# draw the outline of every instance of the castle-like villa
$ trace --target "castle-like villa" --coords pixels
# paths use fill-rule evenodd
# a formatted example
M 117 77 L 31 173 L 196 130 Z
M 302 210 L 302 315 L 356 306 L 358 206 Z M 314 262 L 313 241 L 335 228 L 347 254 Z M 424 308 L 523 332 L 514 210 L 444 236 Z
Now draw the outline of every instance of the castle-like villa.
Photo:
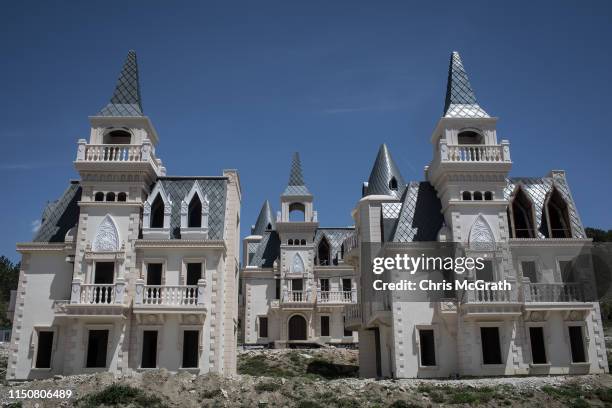
M 103 371 L 119 374 L 158 368 L 176 372 L 235 374 L 237 344 L 280 347 L 358 346 L 361 377 L 426 377 L 605 373 L 608 369 L 599 304 L 592 295 L 592 265 L 589 257 L 580 257 L 591 242 L 586 235 L 563 171 L 553 170 L 546 177 L 511 178 L 510 142 L 497 139 L 496 122 L 478 103 L 458 53 L 451 55 L 444 112 L 431 136 L 433 157 L 425 170 L 425 181 L 405 182 L 386 145 L 381 145 L 368 181 L 361 186 L 361 197 L 352 212 L 354 227 L 320 228 L 313 196 L 305 183 L 299 154 L 293 155 L 288 184 L 280 196 L 280 210 L 275 217 L 267 200 L 249 234 L 242 241 L 242 262 L 239 266 L 241 189 L 237 170 L 225 170 L 221 176 L 170 177 L 157 155 L 158 133 L 142 111 L 136 54 L 130 50 L 110 102 L 90 120 L 90 137 L 78 141 L 74 164 L 81 179 L 71 182 L 59 199 L 45 206 L 40 227 L 31 242 L 16 244 L 22 258 L 7 374 L 7 379 L 31 379 Z M 436 300 L 414 301 L 394 291 L 373 291 L 372 258 L 401 252 L 417 256 L 448 243 L 465 255 L 486 259 L 484 269 L 468 271 L 462 279 L 511 282 L 511 290 L 502 291 L 480 288 L 453 290 Z M 390 270 L 385 279 L 398 276 Z

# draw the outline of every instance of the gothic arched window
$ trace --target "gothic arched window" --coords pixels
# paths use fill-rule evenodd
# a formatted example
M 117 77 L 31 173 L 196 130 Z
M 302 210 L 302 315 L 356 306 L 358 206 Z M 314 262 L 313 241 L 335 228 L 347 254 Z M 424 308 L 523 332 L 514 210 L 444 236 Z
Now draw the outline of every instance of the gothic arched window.
M 330 246 L 326 238 L 324 236 L 319 243 L 317 251 L 318 264 L 324 266 L 331 265 L 331 255 Z
M 150 228 L 164 228 L 164 203 L 160 194 L 157 195 L 151 206 Z
M 522 188 L 518 188 L 511 203 L 508 210 L 509 214 L 509 222 L 511 237 L 516 238 L 534 238 L 535 234 L 532 202 L 523 190 Z
M 194 194 L 189 204 L 188 211 L 188 227 L 200 228 L 202 219 L 202 207 L 201 202 L 198 196 L 198 194 Z
M 554 187 L 546 202 L 546 212 L 548 235 L 549 238 L 570 238 L 572 237 L 569 217 L 568 206 L 566 202 L 557 189 Z

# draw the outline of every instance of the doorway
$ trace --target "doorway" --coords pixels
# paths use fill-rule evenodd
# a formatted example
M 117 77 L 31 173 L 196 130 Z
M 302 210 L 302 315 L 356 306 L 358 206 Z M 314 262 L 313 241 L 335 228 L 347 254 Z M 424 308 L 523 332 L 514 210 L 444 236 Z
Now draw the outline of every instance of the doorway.
M 306 320 L 303 316 L 299 315 L 293 315 L 289 320 L 289 325 L 288 323 L 289 329 L 289 340 L 307 340 L 307 324 Z

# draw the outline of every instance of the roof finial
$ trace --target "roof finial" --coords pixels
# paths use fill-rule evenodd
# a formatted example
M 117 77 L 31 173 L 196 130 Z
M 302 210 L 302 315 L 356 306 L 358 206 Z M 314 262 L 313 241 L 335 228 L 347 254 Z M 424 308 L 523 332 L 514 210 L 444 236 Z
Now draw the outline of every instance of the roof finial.
M 291 166 L 289 178 L 288 185 L 283 194 L 284 196 L 291 195 L 295 195 L 299 196 L 306 195 L 311 195 L 305 184 L 302 173 L 302 168 L 299 153 L 295 152 L 293 156 Z
M 450 58 L 446 96 L 443 117 L 478 118 L 489 117 L 489 115 L 479 106 L 465 70 L 460 56 L 457 51 L 453 51 Z
M 368 181 L 367 186 L 364 190 L 364 196 L 373 195 L 390 195 L 400 199 L 405 189 L 406 183 L 392 157 L 386 144 L 382 144 L 380 147 Z
M 142 109 L 140 91 L 137 61 L 135 51 L 131 50 L 128 53 L 114 91 L 110 101 L 96 116 L 118 116 L 123 117 L 144 116 Z
M 263 235 L 263 232 L 267 230 L 272 230 L 275 228 L 275 224 L 270 204 L 268 200 L 266 200 L 263 205 L 258 216 L 257 220 L 255 224 L 251 230 L 251 235 Z

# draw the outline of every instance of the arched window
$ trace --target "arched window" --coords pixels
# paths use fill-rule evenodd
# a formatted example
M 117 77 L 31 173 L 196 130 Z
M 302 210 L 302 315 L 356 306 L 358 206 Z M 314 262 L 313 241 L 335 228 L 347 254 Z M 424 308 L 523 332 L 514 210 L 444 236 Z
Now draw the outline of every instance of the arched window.
M 304 222 L 305 220 L 305 208 L 304 204 L 300 203 L 293 203 L 289 205 L 289 221 L 300 222 Z
M 480 134 L 474 131 L 470 130 L 459 132 L 458 137 L 458 145 L 473 145 L 484 144 L 484 137 Z
M 487 201 L 489 201 L 493 199 L 493 193 L 490 191 L 486 191 L 484 194 L 484 199 Z
M 117 200 L 121 202 L 125 202 L 127 198 L 127 196 L 125 192 L 120 192 L 119 194 L 118 192 Z
M 324 266 L 331 265 L 331 261 L 330 246 L 326 238 L 324 236 L 319 243 L 317 252 L 318 264 Z
M 474 191 L 473 198 L 474 200 L 481 201 L 483 200 L 483 197 L 482 192 L 478 191 L 476 191 L 475 193 Z
M 535 233 L 532 202 L 531 201 L 522 188 L 518 188 L 508 209 L 510 232 L 510 236 L 514 238 L 535 238 Z
M 115 193 L 113 192 L 108 192 L 106 195 L 106 201 L 115 201 Z
M 300 245 L 306 245 L 306 240 L 304 239 L 302 239 L 300 243 Z
M 462 194 L 462 199 L 466 201 L 472 200 L 472 196 L 470 191 L 464 191 Z
M 131 133 L 125 130 L 114 130 L 104 135 L 103 144 L 131 144 Z
M 294 243 L 293 239 L 289 239 L 288 241 L 288 245 L 293 245 L 293 241 Z
M 546 215 L 548 231 L 548 237 L 555 238 L 571 238 L 572 236 L 569 218 L 568 205 L 557 189 L 553 187 L 553 190 L 546 201 Z
M 164 203 L 160 194 L 157 195 L 151 206 L 150 228 L 164 228 Z
M 266 228 L 267 230 L 271 230 L 272 228 L 272 227 L 271 223 L 268 223 Z
M 194 194 L 189 204 L 188 211 L 188 227 L 193 228 L 200 228 L 202 219 L 202 205 L 200 200 L 198 194 Z
M 95 201 L 104 201 L 104 193 L 102 192 L 97 192 L 95 195 Z
M 394 191 L 397 191 L 398 189 L 398 183 L 395 177 L 392 177 L 389 182 L 389 188 Z

